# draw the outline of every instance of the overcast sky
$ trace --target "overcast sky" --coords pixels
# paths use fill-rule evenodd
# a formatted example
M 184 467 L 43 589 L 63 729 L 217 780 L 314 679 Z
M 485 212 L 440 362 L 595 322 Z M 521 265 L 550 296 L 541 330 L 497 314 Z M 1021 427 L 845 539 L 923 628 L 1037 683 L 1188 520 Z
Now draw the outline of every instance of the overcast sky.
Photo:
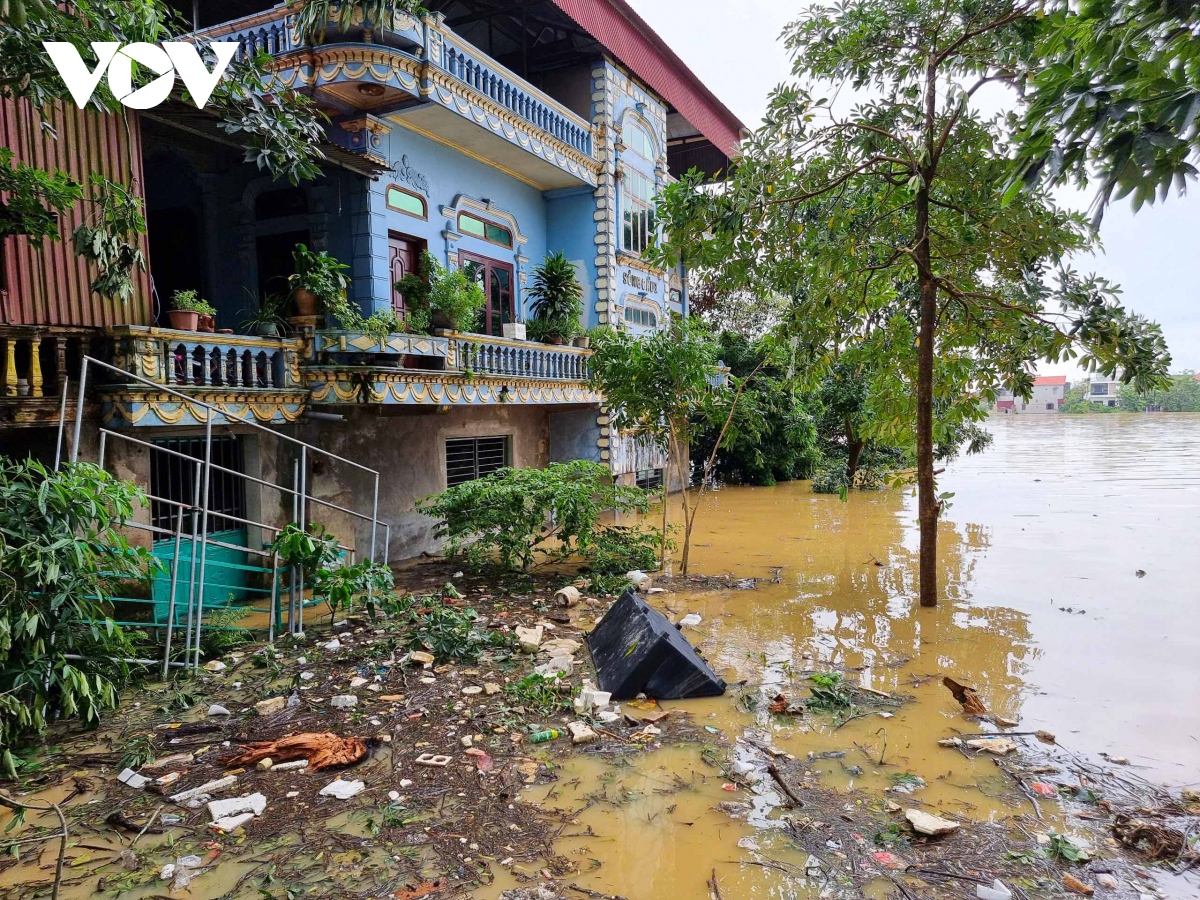
M 1173 369 L 1200 369 L 1200 238 L 1200 184 L 1195 184 L 1191 197 L 1171 197 L 1166 204 L 1144 209 L 1134 216 L 1127 205 L 1119 204 L 1107 211 L 1101 231 L 1104 254 L 1077 260 L 1075 268 L 1084 272 L 1093 271 L 1121 285 L 1126 306 L 1160 323 L 1174 360 Z M 779 36 L 783 26 L 806 5 L 800 0 L 738 0 L 735 15 L 728 0 L 628 0 L 705 83 L 749 128 L 758 126 L 770 90 L 789 77 L 790 66 Z M 1075 374 L 1073 367 L 1041 365 L 1042 374 Z M 1091 197 L 1078 195 L 1078 207 L 1085 208 Z

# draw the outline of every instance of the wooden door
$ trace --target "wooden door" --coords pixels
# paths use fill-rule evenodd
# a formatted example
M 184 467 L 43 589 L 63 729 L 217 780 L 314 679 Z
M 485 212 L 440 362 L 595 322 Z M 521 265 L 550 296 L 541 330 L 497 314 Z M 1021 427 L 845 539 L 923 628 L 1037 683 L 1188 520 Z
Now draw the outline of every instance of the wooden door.
M 515 321 L 514 271 L 512 265 L 461 251 L 460 263 L 469 276 L 478 282 L 483 289 L 487 300 L 477 330 L 481 333 L 498 337 L 503 335 L 502 325 Z
M 403 321 L 407 313 L 407 307 L 403 296 L 396 288 L 396 283 L 406 276 L 419 272 L 419 260 L 425 245 L 421 239 L 394 232 L 389 232 L 389 257 L 392 304 L 397 318 Z

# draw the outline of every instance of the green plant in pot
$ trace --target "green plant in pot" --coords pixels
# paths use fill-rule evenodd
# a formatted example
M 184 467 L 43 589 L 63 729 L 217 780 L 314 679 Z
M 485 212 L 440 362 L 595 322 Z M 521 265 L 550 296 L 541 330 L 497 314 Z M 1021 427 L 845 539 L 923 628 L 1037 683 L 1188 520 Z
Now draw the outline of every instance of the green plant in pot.
M 426 333 L 432 328 L 457 331 L 473 329 L 486 302 L 482 288 L 462 270 L 449 270 L 427 251 L 421 257 L 418 273 L 407 275 L 394 286 L 404 297 L 407 310 L 409 332 Z
M 247 293 L 254 302 L 252 307 L 242 311 L 245 317 L 240 324 L 245 333 L 265 337 L 279 337 L 287 328 L 286 312 L 288 300 L 285 294 L 268 293 L 259 298 L 252 292 L 247 289 Z
M 348 300 L 347 296 L 350 280 L 347 273 L 350 267 L 323 251 L 317 252 L 310 251 L 304 244 L 297 244 L 293 252 L 295 273 L 287 279 L 298 316 L 314 316 L 323 313 L 328 319 L 332 318 L 342 330 L 355 330 L 362 325 L 361 317 Z
M 200 298 L 196 290 L 176 290 L 172 296 L 171 305 L 168 315 L 172 329 L 190 331 L 198 331 L 201 317 L 214 317 L 217 311 L 206 301 Z
M 580 333 L 580 319 L 583 313 L 582 288 L 574 265 L 560 251 L 546 256 L 542 263 L 535 269 L 533 283 L 530 292 L 534 317 L 528 324 L 528 332 L 531 339 L 563 345 Z

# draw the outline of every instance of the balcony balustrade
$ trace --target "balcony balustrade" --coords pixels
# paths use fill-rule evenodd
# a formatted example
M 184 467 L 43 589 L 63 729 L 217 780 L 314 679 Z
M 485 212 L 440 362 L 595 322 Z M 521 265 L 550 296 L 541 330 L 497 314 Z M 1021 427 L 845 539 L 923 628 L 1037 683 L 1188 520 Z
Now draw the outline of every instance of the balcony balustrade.
M 134 326 L 120 326 L 108 330 L 114 341 L 114 365 L 134 375 L 175 389 L 198 388 L 214 391 L 298 390 L 301 386 L 297 368 L 302 341 L 287 339 L 211 334 Z
M 475 90 L 483 94 L 524 121 L 549 134 L 589 157 L 593 156 L 591 127 L 584 120 L 565 110 L 561 106 L 505 68 L 454 35 L 447 29 L 443 29 L 444 53 L 443 66 L 448 73 Z
M 505 137 L 542 160 L 569 171 L 574 177 L 594 184 L 596 161 L 591 123 L 486 55 L 445 26 L 439 14 L 418 19 L 399 12 L 381 28 L 357 15 L 353 26 L 343 31 L 332 16 L 320 46 L 308 47 L 292 27 L 297 6 L 281 6 L 200 31 L 195 36 L 204 41 L 240 41 L 239 58 L 264 52 L 277 59 L 280 72 L 311 64 L 296 56 L 299 52 L 335 46 L 339 60 L 356 52 L 356 46 L 378 63 L 379 51 L 391 54 L 395 74 L 405 72 L 405 79 L 385 78 L 380 84 L 388 90 L 383 103 L 391 105 L 406 91 L 413 99 L 429 99 L 456 114 L 483 124 L 485 116 L 497 117 L 502 110 L 524 125 L 536 140 L 531 147 L 528 138 Z M 309 85 L 319 94 L 324 87 L 322 67 L 318 66 Z M 417 86 L 431 82 L 453 86 L 449 95 L 436 90 L 427 96 L 427 88 Z M 377 66 L 373 65 L 354 78 L 375 79 Z M 474 97 L 484 96 L 482 112 Z M 540 147 L 543 140 L 554 150 Z M 422 118 L 423 127 L 434 127 Z M 329 71 L 341 70 L 333 63 Z
M 584 382 L 588 379 L 587 363 L 592 351 L 578 348 L 521 341 L 513 341 L 476 334 L 454 333 L 450 337 L 454 344 L 456 368 L 478 375 L 498 376 L 510 378 L 552 381 Z
M 91 352 L 93 340 L 99 333 L 94 329 L 64 326 L 0 326 L 0 398 L 35 400 L 59 395 L 65 378 L 77 376 L 83 356 Z

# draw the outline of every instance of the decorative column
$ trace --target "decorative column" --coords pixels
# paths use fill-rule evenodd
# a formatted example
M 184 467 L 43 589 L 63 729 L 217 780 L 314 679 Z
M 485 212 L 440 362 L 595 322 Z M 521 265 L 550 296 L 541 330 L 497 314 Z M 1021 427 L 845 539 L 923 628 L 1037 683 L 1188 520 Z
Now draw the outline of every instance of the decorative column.
M 40 335 L 32 338 L 30 342 L 30 366 L 29 370 L 30 396 L 34 398 L 43 398 L 43 377 L 40 359 L 40 349 L 41 339 Z
M 17 393 L 17 378 L 15 357 L 16 353 L 16 340 L 7 337 L 4 342 L 5 355 L 6 359 L 3 395 L 7 397 L 15 397 Z

